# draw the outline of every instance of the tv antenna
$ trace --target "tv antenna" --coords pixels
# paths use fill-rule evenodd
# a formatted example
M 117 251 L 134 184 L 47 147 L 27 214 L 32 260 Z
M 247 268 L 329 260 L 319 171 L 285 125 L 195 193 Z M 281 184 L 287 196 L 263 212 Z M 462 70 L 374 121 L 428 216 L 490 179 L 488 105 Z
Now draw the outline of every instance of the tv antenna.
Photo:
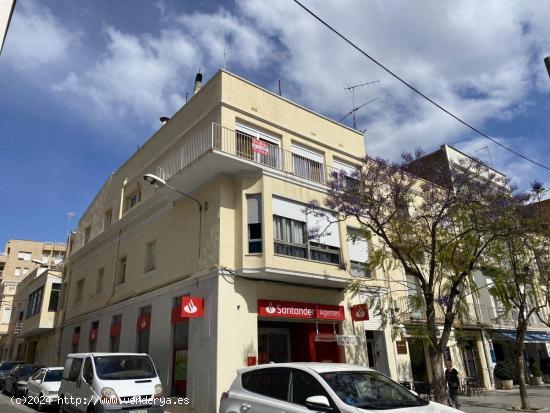
M 374 98 L 370 100 L 363 104 L 353 108 L 352 110 L 342 117 L 339 121 L 340 123 L 344 120 L 350 115 L 353 115 L 354 117 L 354 128 L 355 126 L 355 112 L 356 112 L 363 107 L 377 100 L 377 98 Z
M 352 113 L 353 121 L 353 128 L 356 129 L 356 118 L 355 114 L 359 108 L 358 109 L 355 105 L 355 89 L 362 87 L 363 87 L 377 83 L 379 83 L 379 80 L 374 81 L 367 81 L 359 83 L 351 84 L 346 84 L 344 85 L 344 89 L 350 93 L 351 93 L 352 97 L 352 110 L 347 116 Z M 364 106 L 363 104 L 361 107 Z
M 476 153 L 481 151 L 484 150 L 487 152 L 491 168 L 494 169 L 493 161 L 492 158 L 489 146 L 487 146 L 487 145 L 483 147 L 478 149 L 479 150 L 475 150 Z

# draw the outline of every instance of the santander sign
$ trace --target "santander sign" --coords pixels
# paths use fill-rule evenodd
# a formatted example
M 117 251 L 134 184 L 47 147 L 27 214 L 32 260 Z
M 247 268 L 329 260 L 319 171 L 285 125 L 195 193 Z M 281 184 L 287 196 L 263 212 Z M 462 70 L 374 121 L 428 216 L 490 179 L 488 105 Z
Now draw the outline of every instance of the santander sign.
M 266 300 L 262 299 L 258 301 L 258 315 L 265 317 L 294 318 L 303 319 L 336 320 L 345 320 L 345 315 L 343 306 L 328 305 L 322 304 L 272 300 Z
M 181 318 L 198 318 L 203 316 L 204 310 L 204 301 L 202 297 L 181 296 Z

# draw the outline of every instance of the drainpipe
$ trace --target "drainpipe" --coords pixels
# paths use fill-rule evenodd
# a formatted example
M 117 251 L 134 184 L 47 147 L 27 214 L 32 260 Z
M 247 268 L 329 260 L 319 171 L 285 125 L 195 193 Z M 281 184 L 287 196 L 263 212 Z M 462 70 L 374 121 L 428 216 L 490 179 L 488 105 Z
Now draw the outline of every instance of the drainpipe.
M 122 218 L 123 212 L 124 202 L 125 192 L 125 188 L 128 182 L 128 178 L 125 178 L 123 181 L 122 185 L 120 198 L 119 213 L 118 219 L 120 220 Z

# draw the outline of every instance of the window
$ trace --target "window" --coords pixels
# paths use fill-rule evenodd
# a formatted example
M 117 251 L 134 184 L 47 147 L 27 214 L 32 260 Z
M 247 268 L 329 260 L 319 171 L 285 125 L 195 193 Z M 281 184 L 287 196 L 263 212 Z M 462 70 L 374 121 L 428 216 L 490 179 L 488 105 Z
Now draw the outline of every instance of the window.
M 241 157 L 247 159 L 275 168 L 280 168 L 280 141 L 278 138 L 268 135 L 245 126 L 237 124 L 235 137 L 236 139 L 236 154 Z
M 76 285 L 76 289 L 74 303 L 78 303 L 82 301 L 84 290 L 84 284 L 85 280 L 84 279 L 80 279 L 82 280 L 77 281 Z
M 24 276 L 28 274 L 29 272 L 29 268 L 25 267 L 22 270 L 22 275 Z
M 306 223 L 283 217 L 274 215 L 274 227 L 275 253 L 278 254 L 302 258 L 306 258 L 307 254 L 306 237 Z
M 67 379 L 70 381 L 75 381 L 77 380 L 82 366 L 83 360 L 84 359 L 78 358 L 74 358 L 76 359 L 71 359 L 73 360 L 71 365 L 70 366 L 69 375 Z
M 247 206 L 248 228 L 248 253 L 261 253 L 263 249 L 262 246 L 262 229 L 261 198 L 261 194 L 257 194 L 253 195 L 247 195 Z
M 132 208 L 136 205 L 141 201 L 141 192 L 139 189 L 125 197 L 125 209 L 126 211 Z
M 31 252 L 19 251 L 17 255 L 18 260 L 27 261 L 31 261 L 32 257 L 32 253 Z
M 122 316 L 121 314 L 113 316 L 111 325 L 110 334 L 109 352 L 119 352 L 120 342 L 121 326 Z
M 78 350 L 80 338 L 80 326 L 73 328 L 72 345 L 72 353 L 78 353 Z
M 104 275 L 104 268 L 100 268 L 97 273 L 96 284 L 95 295 L 100 294 L 102 290 Z
M 125 281 L 126 276 L 127 260 L 126 256 L 122 256 L 119 260 L 117 272 L 116 283 L 118 285 L 123 284 Z
M 154 270 L 156 267 L 156 240 L 155 240 L 146 244 L 145 263 L 144 271 L 146 272 Z
M 324 183 L 324 173 L 323 154 L 298 145 L 292 144 L 292 153 L 293 171 L 295 175 L 320 183 Z
M 53 312 L 57 311 L 58 307 L 60 293 L 61 287 L 61 283 L 53 283 L 51 288 L 50 301 L 49 299 L 48 311 Z
M 20 276 L 22 271 L 22 268 L 20 267 L 16 267 L 14 273 L 15 276 Z
M 315 242 L 310 242 L 310 257 L 312 260 L 336 264 L 340 264 L 340 249 L 337 247 L 333 247 L 329 245 L 320 244 Z
M 371 273 L 368 264 L 368 243 L 363 233 L 359 229 L 347 228 L 348 236 L 348 247 L 350 263 L 350 271 L 353 276 L 360 277 L 371 278 Z
M 251 392 L 280 400 L 287 401 L 290 375 L 290 369 L 284 368 L 265 368 L 243 373 L 242 378 L 242 384 L 245 389 Z
M 137 335 L 137 353 L 148 353 L 149 349 L 150 333 L 150 324 L 145 327 L 138 330 Z M 140 307 L 140 318 L 148 317 L 150 323 L 151 312 L 152 310 L 151 306 Z
M 4 324 L 8 324 L 10 321 L 11 312 L 12 308 L 10 307 L 3 307 L 1 316 L 0 323 Z
M 332 400 L 321 384 L 314 377 L 307 373 L 293 368 L 292 372 L 290 396 L 289 401 L 293 403 L 305 406 L 306 404 L 306 399 L 312 396 L 325 396 L 328 400 Z
M 333 159 L 333 166 L 337 173 L 343 172 L 344 176 L 343 185 L 345 187 L 352 188 L 357 183 L 357 179 L 353 176 L 356 176 L 358 168 L 357 166 L 350 164 L 344 161 Z
M 89 352 L 95 352 L 97 348 L 97 342 L 99 326 L 99 321 L 93 321 L 90 328 L 89 345 Z
M 104 214 L 103 226 L 103 230 L 106 230 L 111 225 L 112 221 L 112 208 L 111 208 L 107 210 L 106 210 Z
M 83 243 L 84 245 L 88 243 L 90 241 L 91 233 L 91 224 L 84 229 L 84 236 Z
M 29 318 L 39 313 L 41 309 L 42 303 L 43 292 L 44 288 L 41 287 L 29 295 L 27 303 L 26 318 Z

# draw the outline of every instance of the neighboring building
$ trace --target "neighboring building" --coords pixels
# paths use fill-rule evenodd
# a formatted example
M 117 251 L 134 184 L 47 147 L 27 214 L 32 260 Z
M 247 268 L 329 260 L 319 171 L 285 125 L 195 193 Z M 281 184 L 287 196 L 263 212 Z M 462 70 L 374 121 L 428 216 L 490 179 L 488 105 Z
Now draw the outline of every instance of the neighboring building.
M 7 350 L 7 346 L 3 336 L 7 333 L 13 306 L 13 298 L 16 292 L 17 285 L 32 271 L 42 265 L 53 267 L 57 266 L 64 260 L 66 247 L 65 244 L 24 240 L 9 240 L 6 244 L 3 254 L 0 257 L 0 294 L 1 298 L 0 317 L 0 356 L 4 359 L 4 355 Z
M 8 345 L 3 359 L 23 360 L 27 362 L 50 366 L 57 365 L 58 355 L 56 351 L 59 345 L 59 339 L 57 321 L 57 313 L 61 287 L 61 271 L 49 269 L 41 266 L 35 269 L 19 283 L 13 302 L 14 311 L 10 322 L 8 332 L 4 340 Z
M 15 8 L 16 0 L 4 0 L 0 2 L 0 53 L 1 55 L 6 38 L 9 28 L 14 9 Z
M 484 275 L 482 271 L 478 270 L 472 275 L 478 288 L 475 294 L 470 294 L 467 299 L 468 304 L 475 312 L 460 322 L 462 333 L 466 334 L 467 343 L 461 346 L 462 358 L 462 372 L 469 377 L 476 377 L 488 388 L 492 387 L 494 380 L 492 372 L 496 362 L 504 360 L 511 360 L 515 352 L 513 346 L 516 337 L 517 313 L 513 308 L 506 316 L 503 305 L 489 293 L 489 287 L 492 283 L 490 278 Z M 439 149 L 409 163 L 405 169 L 417 176 L 440 185 L 452 185 L 454 173 L 465 168 L 469 168 L 483 176 L 491 174 L 498 185 L 508 186 L 507 177 L 502 173 L 482 163 L 478 160 L 448 145 L 442 145 Z M 525 340 L 527 357 L 533 357 L 540 365 L 541 359 L 550 357 L 550 330 L 534 315 L 529 318 L 528 332 Z M 545 211 L 544 206 L 536 212 Z M 418 367 L 422 371 L 424 367 Z

